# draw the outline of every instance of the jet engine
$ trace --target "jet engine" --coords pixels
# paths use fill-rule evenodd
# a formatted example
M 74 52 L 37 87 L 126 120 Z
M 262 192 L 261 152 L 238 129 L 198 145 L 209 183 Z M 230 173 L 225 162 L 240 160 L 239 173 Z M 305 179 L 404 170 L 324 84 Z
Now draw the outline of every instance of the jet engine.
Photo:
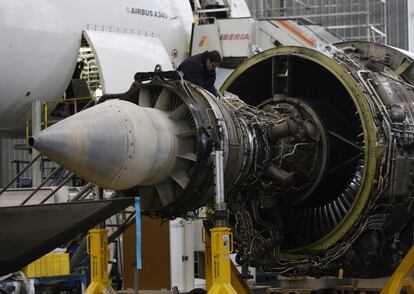
M 214 147 L 221 146 L 223 152 L 225 192 L 234 237 L 238 263 L 288 275 L 299 274 L 321 275 L 336 274 L 341 267 L 347 276 L 372 277 L 387 275 L 393 270 L 414 242 L 413 194 L 414 84 L 413 58 L 406 52 L 374 43 L 354 42 L 338 44 L 319 51 L 298 47 L 281 47 L 262 52 L 239 66 L 221 88 L 225 97 L 217 98 L 201 88 L 186 81 L 176 72 L 137 73 L 130 89 L 124 93 L 103 96 L 99 104 L 53 125 L 30 139 L 30 144 L 51 159 L 79 175 L 105 188 L 116 190 L 125 196 L 141 196 L 144 213 L 165 218 L 185 216 L 212 201 L 214 192 Z

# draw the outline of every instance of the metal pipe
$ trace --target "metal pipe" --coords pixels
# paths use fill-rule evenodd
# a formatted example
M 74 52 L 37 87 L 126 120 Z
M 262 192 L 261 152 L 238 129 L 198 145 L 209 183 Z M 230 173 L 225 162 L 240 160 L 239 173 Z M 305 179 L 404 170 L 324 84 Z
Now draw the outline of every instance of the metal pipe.
M 85 237 L 79 242 L 79 246 L 78 248 L 74 253 L 70 261 L 70 267 L 72 271 L 78 266 L 83 257 L 86 250 L 87 244 L 86 237 Z
M 119 226 L 117 230 L 108 237 L 108 241 L 109 243 L 114 241 L 116 239 L 128 229 L 131 225 L 135 223 L 135 213 L 131 213 L 123 223 Z
M 82 199 L 82 195 L 83 196 L 88 192 L 91 190 L 93 184 L 94 183 L 90 182 L 82 188 L 69 202 L 72 202 Z
M 265 173 L 266 177 L 274 182 L 278 185 L 282 187 L 290 187 L 294 185 L 295 185 L 297 174 L 296 172 L 287 172 L 274 165 L 270 165 L 266 170 Z
M 297 122 L 293 119 L 289 117 L 280 123 L 273 126 L 268 130 L 268 134 L 270 138 L 273 142 L 277 142 L 279 139 L 287 137 L 292 136 L 299 138 L 301 137 L 301 129 L 302 129 L 298 122 Z
M 68 182 L 76 175 L 73 173 L 72 172 L 66 180 L 65 180 L 54 189 L 45 199 L 40 202 L 40 204 L 43 204 L 50 198 Z
M 0 195 L 6 191 L 19 177 L 31 167 L 33 163 L 41 157 L 41 156 L 40 152 L 35 158 L 33 158 L 31 162 L 20 172 L 0 191 Z
M 224 160 L 223 150 L 215 150 L 214 152 L 215 166 L 215 198 L 216 208 L 220 208 L 225 204 L 224 187 L 224 171 L 223 158 Z
M 198 13 L 205 13 L 220 12 L 226 12 L 231 10 L 228 8 L 216 8 L 214 9 L 208 9 L 198 10 Z
M 37 100 L 32 102 L 32 135 L 35 135 L 41 132 L 41 128 L 42 120 L 41 122 L 42 114 L 42 104 L 40 100 Z M 42 175 L 41 164 L 37 161 L 33 163 L 32 168 L 32 185 L 33 187 L 37 186 L 41 183 Z M 40 152 L 32 148 L 32 157 L 36 157 L 39 153 Z
M 89 101 L 88 102 L 80 111 L 82 111 L 88 108 L 94 103 L 96 102 L 94 101 L 96 100 L 92 99 Z
M 69 98 L 49 100 L 46 102 L 51 103 L 66 103 L 76 101 L 88 100 L 93 101 L 95 97 L 91 96 L 87 96 L 83 97 Z
M 40 190 L 47 182 L 50 178 L 51 178 L 57 173 L 63 169 L 62 167 L 58 167 L 44 180 L 42 182 L 23 202 L 19 205 L 24 205 Z
M 25 139 L 27 147 L 29 144 L 28 142 L 29 138 L 29 123 L 26 119 L 25 133 L 26 137 Z
M 102 200 L 103 198 L 103 188 L 102 188 L 97 185 L 93 185 L 92 189 L 93 193 L 93 199 L 96 200 Z M 97 228 L 104 229 L 105 227 L 105 220 L 98 225 L 97 224 Z
M 44 102 L 44 127 L 47 128 L 48 126 L 48 102 Z

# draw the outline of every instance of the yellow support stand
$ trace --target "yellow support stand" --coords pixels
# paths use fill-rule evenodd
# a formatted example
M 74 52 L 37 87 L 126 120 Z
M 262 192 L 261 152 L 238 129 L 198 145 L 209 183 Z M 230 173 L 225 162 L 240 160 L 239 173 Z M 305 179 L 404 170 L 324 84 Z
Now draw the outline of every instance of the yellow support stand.
M 205 267 L 206 289 L 207 291 L 211 289 L 213 283 L 212 278 L 212 269 L 213 269 L 212 265 L 211 240 L 209 233 L 206 231 L 204 232 L 205 254 Z M 250 294 L 252 293 L 249 287 L 243 278 L 240 277 L 240 274 L 237 268 L 232 261 L 230 261 L 231 271 L 231 284 L 238 294 Z
M 212 270 L 212 285 L 207 294 L 231 294 L 244 293 L 236 291 L 231 282 L 231 264 L 230 255 L 233 249 L 233 242 L 232 235 L 229 228 L 225 227 L 219 227 L 211 229 L 211 250 L 212 262 L 211 266 Z
M 111 288 L 111 283 L 108 277 L 108 264 L 109 260 L 108 255 L 108 234 L 106 229 L 91 229 L 88 236 L 87 241 L 87 251 L 90 256 L 91 278 L 91 282 L 87 289 L 85 293 L 88 294 L 113 293 L 117 293 Z
M 400 294 L 401 290 L 405 289 L 406 293 L 410 294 L 414 294 L 414 281 L 412 276 L 414 267 L 414 245 L 404 258 L 401 263 L 390 278 L 381 292 L 381 294 Z

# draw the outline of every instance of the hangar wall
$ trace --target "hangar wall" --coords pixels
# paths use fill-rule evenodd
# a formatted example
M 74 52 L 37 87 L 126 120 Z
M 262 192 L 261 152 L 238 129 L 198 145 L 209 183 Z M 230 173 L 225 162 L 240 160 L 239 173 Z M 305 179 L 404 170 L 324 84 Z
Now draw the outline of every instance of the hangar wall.
M 326 26 L 339 35 L 348 40 L 358 40 L 373 41 L 384 43 L 404 49 L 408 49 L 408 16 L 407 12 L 408 0 L 395 0 L 391 1 L 379 0 L 258 0 L 247 0 L 248 4 L 252 11 L 252 14 L 257 17 L 305 17 L 309 20 Z

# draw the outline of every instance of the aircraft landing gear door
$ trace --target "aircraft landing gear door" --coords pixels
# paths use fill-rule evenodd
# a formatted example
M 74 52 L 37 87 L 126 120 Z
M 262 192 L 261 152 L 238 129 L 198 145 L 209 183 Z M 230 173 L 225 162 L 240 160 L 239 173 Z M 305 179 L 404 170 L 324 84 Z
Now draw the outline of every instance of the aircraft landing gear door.
M 96 31 L 88 30 L 84 32 L 84 36 L 92 50 L 98 66 L 100 81 L 103 93 L 119 93 L 124 92 L 130 87 L 131 79 L 136 72 L 140 72 L 153 71 L 157 64 L 161 65 L 162 70 L 167 71 L 173 69 L 169 56 L 164 46 L 158 38 L 131 34 L 101 31 Z

